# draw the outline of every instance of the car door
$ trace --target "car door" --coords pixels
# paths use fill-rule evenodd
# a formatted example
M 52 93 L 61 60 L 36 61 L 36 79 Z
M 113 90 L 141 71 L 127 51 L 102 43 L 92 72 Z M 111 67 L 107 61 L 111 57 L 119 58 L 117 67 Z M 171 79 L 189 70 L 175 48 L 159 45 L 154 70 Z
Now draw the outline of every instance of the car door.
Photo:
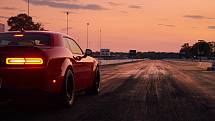
M 70 47 L 70 49 L 73 55 L 73 57 L 71 57 L 73 63 L 73 67 L 75 75 L 76 81 L 75 79 L 76 83 L 76 85 L 80 88 L 78 89 L 83 89 L 87 88 L 88 83 L 91 79 L 92 73 L 91 74 L 92 70 L 92 66 L 90 60 L 86 58 L 83 58 L 84 54 L 80 47 L 79 46 L 73 39 L 69 38 L 67 38 L 67 41 Z

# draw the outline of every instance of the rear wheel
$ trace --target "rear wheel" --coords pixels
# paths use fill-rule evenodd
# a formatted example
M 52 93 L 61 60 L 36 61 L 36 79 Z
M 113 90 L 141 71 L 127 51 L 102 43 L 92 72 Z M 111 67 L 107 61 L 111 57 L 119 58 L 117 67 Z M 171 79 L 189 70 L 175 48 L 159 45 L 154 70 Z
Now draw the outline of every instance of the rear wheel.
M 96 70 L 95 77 L 93 83 L 93 85 L 91 86 L 92 87 L 87 90 L 87 94 L 97 95 L 100 91 L 100 85 L 101 87 L 100 82 L 100 72 L 98 67 Z
M 62 91 L 61 98 L 61 102 L 62 102 L 64 106 L 68 107 L 72 106 L 73 102 L 74 104 L 75 94 L 75 88 L 73 74 L 71 70 L 67 70 L 67 71 L 64 78 L 65 78 L 64 81 Z

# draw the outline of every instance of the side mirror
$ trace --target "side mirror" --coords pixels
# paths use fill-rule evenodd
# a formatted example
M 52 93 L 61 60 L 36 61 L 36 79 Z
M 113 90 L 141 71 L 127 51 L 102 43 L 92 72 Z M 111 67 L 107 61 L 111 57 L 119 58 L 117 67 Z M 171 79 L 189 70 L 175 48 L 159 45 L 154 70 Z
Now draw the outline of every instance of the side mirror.
M 85 52 L 85 56 L 92 56 L 92 52 L 93 53 L 91 49 L 86 49 Z

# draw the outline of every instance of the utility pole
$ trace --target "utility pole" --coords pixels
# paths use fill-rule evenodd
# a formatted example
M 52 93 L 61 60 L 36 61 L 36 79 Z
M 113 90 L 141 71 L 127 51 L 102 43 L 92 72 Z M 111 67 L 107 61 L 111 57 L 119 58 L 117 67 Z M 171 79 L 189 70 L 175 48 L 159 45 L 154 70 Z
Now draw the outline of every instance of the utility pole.
M 67 16 L 67 35 L 69 35 L 69 12 L 68 11 L 66 12 Z
M 87 49 L 89 49 L 89 38 L 88 27 L 90 24 L 88 21 L 86 25 L 87 25 Z
M 102 34 L 101 36 L 102 32 L 101 34 L 102 31 L 100 27 L 100 51 L 102 47 Z
M 100 52 L 99 50 L 100 54 L 99 52 L 100 56 L 100 60 L 101 58 L 101 45 L 102 47 L 101 43 L 102 39 L 101 34 L 102 30 L 101 32 L 101 27 L 100 29 L 100 48 L 99 46 Z
M 29 8 L 30 10 L 29 5 L 30 0 L 28 0 L 28 16 L 30 15 L 30 11 Z

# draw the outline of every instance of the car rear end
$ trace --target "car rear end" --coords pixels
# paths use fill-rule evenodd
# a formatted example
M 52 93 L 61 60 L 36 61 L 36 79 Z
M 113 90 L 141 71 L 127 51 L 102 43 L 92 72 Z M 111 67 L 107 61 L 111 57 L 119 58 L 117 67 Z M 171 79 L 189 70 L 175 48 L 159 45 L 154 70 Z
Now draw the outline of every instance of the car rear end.
M 0 86 L 1 90 L 12 93 L 17 93 L 21 94 L 26 93 L 37 92 L 44 91 L 47 87 L 47 74 L 46 70 L 47 64 L 47 56 L 44 50 L 49 49 L 51 46 L 51 35 L 47 33 L 27 32 L 22 32 L 24 33 L 18 32 L 11 32 L 6 33 L 0 33 Z

